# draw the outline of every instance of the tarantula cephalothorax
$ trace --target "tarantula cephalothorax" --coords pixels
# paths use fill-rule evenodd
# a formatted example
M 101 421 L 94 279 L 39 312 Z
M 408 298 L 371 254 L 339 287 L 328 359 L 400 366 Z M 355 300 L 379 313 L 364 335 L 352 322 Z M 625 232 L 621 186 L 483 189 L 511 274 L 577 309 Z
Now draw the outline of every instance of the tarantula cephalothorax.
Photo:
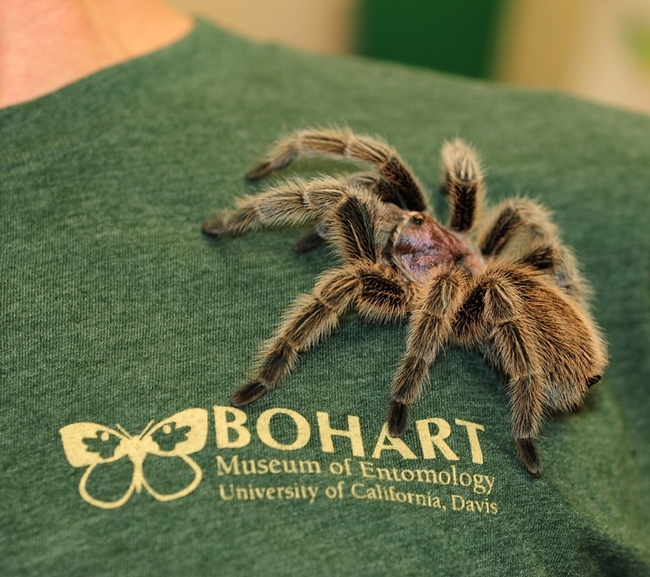
M 246 406 L 277 386 L 295 364 L 297 356 L 333 330 L 344 311 L 354 306 L 362 317 L 382 321 L 408 319 L 409 327 L 406 350 L 392 383 L 388 423 L 389 435 L 400 436 L 406 428 L 408 408 L 418 400 L 437 352 L 450 343 L 477 349 L 502 378 L 510 401 L 514 437 L 520 458 L 530 473 L 537 476 L 542 469 L 534 442 L 546 411 L 579 408 L 589 387 L 599 381 L 607 360 L 606 345 L 585 304 L 587 290 L 570 251 L 561 245 L 555 227 L 542 207 L 528 199 L 506 199 L 484 218 L 481 208 L 485 188 L 481 169 L 474 151 L 459 140 L 445 143 L 441 152 L 445 178 L 442 189 L 450 204 L 450 221 L 445 227 L 433 217 L 422 187 L 396 152 L 379 139 L 356 135 L 346 129 L 299 131 L 278 142 L 267 158 L 246 175 L 254 181 L 288 165 L 297 157 L 321 155 L 374 165 L 375 171 L 347 176 L 290 180 L 238 200 L 236 209 L 204 222 L 203 231 L 210 236 L 235 235 L 264 227 L 315 223 L 316 228 L 295 244 L 298 251 L 309 250 L 324 241 L 335 247 L 342 264 L 319 277 L 311 294 L 301 296 L 292 304 L 277 332 L 263 347 L 255 377 L 235 392 L 230 402 L 236 406 Z

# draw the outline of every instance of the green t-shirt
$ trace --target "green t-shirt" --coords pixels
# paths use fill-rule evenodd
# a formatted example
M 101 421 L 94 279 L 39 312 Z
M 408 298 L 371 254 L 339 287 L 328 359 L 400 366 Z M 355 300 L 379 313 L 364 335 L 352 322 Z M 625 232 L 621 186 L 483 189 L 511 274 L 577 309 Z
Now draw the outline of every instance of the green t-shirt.
M 279 47 L 254 45 L 200 22 L 188 38 L 155 53 L 103 71 L 35 101 L 0 111 L 1 296 L 0 372 L 0 575 L 491 575 L 650 575 L 650 226 L 650 119 L 563 96 L 520 90 L 368 61 L 303 55 Z M 347 315 L 334 335 L 300 358 L 295 371 L 279 388 L 242 412 L 229 406 L 229 396 L 249 375 L 260 343 L 271 336 L 285 308 L 337 259 L 324 248 L 297 255 L 291 246 L 304 230 L 271 230 L 213 242 L 199 231 L 205 217 L 260 187 L 245 184 L 243 174 L 280 135 L 297 128 L 346 124 L 357 132 L 381 135 L 396 147 L 430 190 L 438 215 L 445 216 L 444 200 L 435 192 L 440 177 L 438 152 L 443 141 L 460 135 L 483 153 L 490 201 L 525 194 L 549 207 L 595 290 L 594 314 L 609 340 L 611 363 L 580 412 L 551 417 L 538 443 L 546 471 L 533 479 L 519 463 L 511 436 L 507 398 L 502 386 L 477 353 L 450 347 L 432 366 L 428 390 L 412 411 L 409 429 L 399 443 L 383 435 L 391 378 L 404 348 L 406 326 L 365 324 L 355 313 Z M 297 162 L 290 170 L 304 176 L 349 169 L 326 159 Z

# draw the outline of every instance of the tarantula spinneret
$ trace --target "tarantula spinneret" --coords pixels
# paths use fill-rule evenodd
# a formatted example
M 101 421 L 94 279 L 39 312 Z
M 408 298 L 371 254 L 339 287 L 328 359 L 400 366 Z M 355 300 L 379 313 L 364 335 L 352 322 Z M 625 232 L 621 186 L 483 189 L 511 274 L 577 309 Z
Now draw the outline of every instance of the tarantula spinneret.
M 445 227 L 434 218 L 422 186 L 394 149 L 379 139 L 356 135 L 346 129 L 299 131 L 279 141 L 266 159 L 247 173 L 248 180 L 256 180 L 287 166 L 297 157 L 323 155 L 371 165 L 373 170 L 347 176 L 289 180 L 237 201 L 236 209 L 204 222 L 203 232 L 211 236 L 236 235 L 265 227 L 314 224 L 316 228 L 296 243 L 296 251 L 306 251 L 326 241 L 337 251 L 342 264 L 320 276 L 310 294 L 301 296 L 292 304 L 277 332 L 263 347 L 255 376 L 231 396 L 233 406 L 246 406 L 276 387 L 293 367 L 299 354 L 333 331 L 341 315 L 354 306 L 365 319 L 382 321 L 407 319 L 409 327 L 405 353 L 391 383 L 388 429 L 391 436 L 401 436 L 406 429 L 408 410 L 418 400 L 428 377 L 429 368 L 440 350 L 451 343 L 476 349 L 503 380 L 510 403 L 512 428 L 519 456 L 530 474 L 540 475 L 541 464 L 534 442 L 546 412 L 579 408 L 588 389 L 599 380 L 607 361 L 606 345 L 585 303 L 588 291 L 570 251 L 563 246 L 545 208 L 526 198 L 505 200 L 484 215 L 482 208 L 485 186 L 477 154 L 460 140 L 444 143 L 441 153 L 444 175 L 442 190 L 450 205 L 450 221 Z

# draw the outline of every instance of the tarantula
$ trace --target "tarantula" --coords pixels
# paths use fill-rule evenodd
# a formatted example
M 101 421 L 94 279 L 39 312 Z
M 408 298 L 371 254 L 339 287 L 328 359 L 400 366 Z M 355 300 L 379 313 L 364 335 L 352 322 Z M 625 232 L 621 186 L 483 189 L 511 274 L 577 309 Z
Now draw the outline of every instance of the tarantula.
M 257 180 L 287 166 L 298 157 L 322 155 L 372 165 L 375 170 L 346 176 L 289 180 L 237 201 L 235 209 L 204 222 L 203 232 L 211 236 L 236 235 L 264 227 L 315 223 L 316 228 L 296 243 L 296 250 L 305 251 L 325 242 L 336 249 L 342 264 L 320 276 L 310 294 L 301 296 L 292 304 L 276 334 L 264 345 L 255 377 L 236 391 L 230 400 L 235 407 L 248 405 L 274 388 L 292 369 L 299 354 L 333 331 L 344 312 L 354 306 L 363 318 L 381 321 L 408 319 L 407 348 L 392 382 L 388 418 L 388 434 L 397 438 L 406 431 L 408 410 L 420 398 L 430 367 L 440 349 L 451 343 L 476 349 L 503 380 L 510 403 L 512 428 L 518 453 L 527 470 L 537 477 L 542 467 L 533 439 L 537 436 L 545 413 L 551 410 L 568 410 L 580 407 L 588 388 L 598 382 L 607 363 L 606 345 L 586 305 L 588 291 L 570 251 L 563 246 L 545 208 L 526 198 L 504 200 L 484 217 L 482 207 L 486 187 L 476 152 L 459 139 L 443 144 L 441 155 L 445 175 L 441 189 L 450 206 L 450 221 L 445 227 L 434 218 L 421 184 L 395 150 L 381 140 L 353 134 L 349 129 L 301 130 L 279 141 L 265 160 L 246 173 L 247 180 Z

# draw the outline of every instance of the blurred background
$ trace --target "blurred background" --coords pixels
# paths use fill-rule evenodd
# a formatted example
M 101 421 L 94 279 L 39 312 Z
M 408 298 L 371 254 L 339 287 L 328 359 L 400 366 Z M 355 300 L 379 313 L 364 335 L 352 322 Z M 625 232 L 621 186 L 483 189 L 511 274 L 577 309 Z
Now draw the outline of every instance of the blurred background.
M 519 85 L 552 89 L 650 114 L 650 0 L 168 0 L 175 6 L 213 21 L 222 27 L 257 41 L 275 42 L 307 51 L 331 54 L 356 54 L 415 65 L 472 77 L 491 79 Z

